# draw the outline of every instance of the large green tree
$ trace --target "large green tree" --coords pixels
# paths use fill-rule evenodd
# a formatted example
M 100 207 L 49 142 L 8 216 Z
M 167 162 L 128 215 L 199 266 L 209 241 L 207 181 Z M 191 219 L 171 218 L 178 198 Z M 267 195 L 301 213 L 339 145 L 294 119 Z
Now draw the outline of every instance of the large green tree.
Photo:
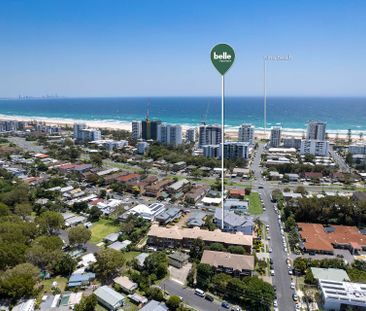
M 98 277 L 104 281 L 112 280 L 122 269 L 125 263 L 125 259 L 124 254 L 120 252 L 112 249 L 105 249 L 96 254 L 97 263 L 94 265 L 94 269 Z
M 90 239 L 91 235 L 91 231 L 83 226 L 81 225 L 74 227 L 69 229 L 68 232 L 69 241 L 70 245 L 80 245 L 84 244 Z
M 47 234 L 50 235 L 54 234 L 57 230 L 61 229 L 64 224 L 64 220 L 61 214 L 57 212 L 51 211 L 46 211 L 36 218 L 36 223 L 38 224 L 41 231 L 42 232 Z
M 157 279 L 161 279 L 165 277 L 167 275 L 168 271 L 168 260 L 167 255 L 163 252 L 156 252 L 154 253 L 153 253 L 145 259 L 144 263 L 144 267 L 145 271 L 149 274 L 153 274 L 155 275 Z
M 13 268 L 7 270 L 0 275 L 0 296 L 5 297 L 9 297 L 15 301 L 21 298 L 26 298 L 30 297 L 34 295 L 34 289 L 37 282 L 39 278 L 39 269 L 32 265 L 32 264 L 26 263 L 17 265 Z

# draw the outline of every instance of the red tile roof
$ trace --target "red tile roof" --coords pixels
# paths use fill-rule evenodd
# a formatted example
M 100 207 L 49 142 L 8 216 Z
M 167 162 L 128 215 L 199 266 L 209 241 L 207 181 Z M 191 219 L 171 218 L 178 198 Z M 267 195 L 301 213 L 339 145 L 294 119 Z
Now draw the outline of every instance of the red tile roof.
M 324 229 L 323 224 L 305 223 L 297 223 L 302 240 L 303 239 L 305 248 L 309 250 L 328 251 L 333 251 L 333 245 L 348 245 L 355 249 L 360 249 L 364 246 L 366 246 L 366 237 L 360 233 L 357 227 L 353 226 L 332 225 L 334 232 L 327 233 Z

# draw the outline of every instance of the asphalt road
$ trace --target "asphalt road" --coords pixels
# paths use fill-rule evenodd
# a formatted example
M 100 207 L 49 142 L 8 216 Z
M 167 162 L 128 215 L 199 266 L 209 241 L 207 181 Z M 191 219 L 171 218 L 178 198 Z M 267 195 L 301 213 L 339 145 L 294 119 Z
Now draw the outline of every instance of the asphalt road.
M 221 307 L 221 302 L 216 301 L 210 302 L 207 300 L 194 294 L 194 290 L 188 287 L 184 287 L 180 284 L 171 280 L 164 280 L 160 285 L 161 288 L 166 291 L 170 295 L 174 295 L 183 297 L 183 302 L 188 305 L 198 310 L 203 311 L 227 311 L 228 309 Z
M 329 147 L 329 152 L 338 166 L 341 171 L 342 172 L 346 173 L 350 173 L 351 171 L 351 169 L 342 157 L 336 152 L 334 150 L 332 146 Z
M 259 166 L 260 162 L 260 158 L 264 148 L 263 144 L 260 144 L 257 150 L 256 155 L 252 163 L 252 169 L 255 175 L 255 181 L 253 189 L 258 191 L 261 195 L 266 209 L 262 218 L 270 226 L 269 231 L 271 238 L 269 245 L 272 249 L 271 258 L 273 258 L 275 275 L 272 277 L 273 285 L 275 285 L 277 289 L 277 294 L 278 308 L 280 311 L 287 310 L 294 310 L 295 306 L 292 297 L 294 291 L 290 289 L 291 278 L 288 273 L 288 267 L 286 261 L 288 255 L 284 250 L 282 243 L 282 239 L 279 225 L 278 216 L 274 210 L 274 206 L 270 199 L 270 194 L 271 190 L 268 184 L 262 177 Z M 263 189 L 259 189 L 257 185 L 263 185 Z

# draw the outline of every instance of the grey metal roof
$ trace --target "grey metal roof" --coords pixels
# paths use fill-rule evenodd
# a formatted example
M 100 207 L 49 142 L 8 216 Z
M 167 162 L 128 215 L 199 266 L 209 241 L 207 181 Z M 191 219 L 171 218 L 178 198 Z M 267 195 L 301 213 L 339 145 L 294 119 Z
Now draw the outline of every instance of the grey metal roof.
M 141 307 L 140 311 L 168 311 L 168 309 L 165 305 L 164 303 L 161 303 L 157 301 L 153 300 L 152 300 L 142 308 Z
M 112 306 L 114 306 L 119 303 L 126 298 L 126 296 L 117 292 L 111 288 L 105 285 L 100 287 L 94 291 L 94 294 L 100 299 Z

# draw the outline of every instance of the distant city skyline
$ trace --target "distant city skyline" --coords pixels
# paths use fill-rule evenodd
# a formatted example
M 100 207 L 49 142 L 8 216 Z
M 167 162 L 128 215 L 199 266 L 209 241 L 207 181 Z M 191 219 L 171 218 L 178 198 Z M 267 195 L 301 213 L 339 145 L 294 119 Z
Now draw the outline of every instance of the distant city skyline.
M 366 80 L 366 43 L 364 39 L 366 27 L 366 3 L 362 1 L 274 1 L 259 1 L 253 2 L 205 0 L 201 1 L 104 1 L 100 0 L 80 1 L 49 1 L 3 0 L 0 4 L 0 98 L 24 96 L 38 97 L 56 94 L 61 97 L 200 96 L 220 96 L 220 80 L 210 61 L 210 50 L 216 43 L 226 42 L 234 47 L 236 54 L 235 64 L 226 77 L 227 96 L 263 96 L 263 60 L 265 56 L 291 55 L 291 62 L 281 63 L 271 62 L 268 67 L 268 96 L 366 96 L 364 84 Z

